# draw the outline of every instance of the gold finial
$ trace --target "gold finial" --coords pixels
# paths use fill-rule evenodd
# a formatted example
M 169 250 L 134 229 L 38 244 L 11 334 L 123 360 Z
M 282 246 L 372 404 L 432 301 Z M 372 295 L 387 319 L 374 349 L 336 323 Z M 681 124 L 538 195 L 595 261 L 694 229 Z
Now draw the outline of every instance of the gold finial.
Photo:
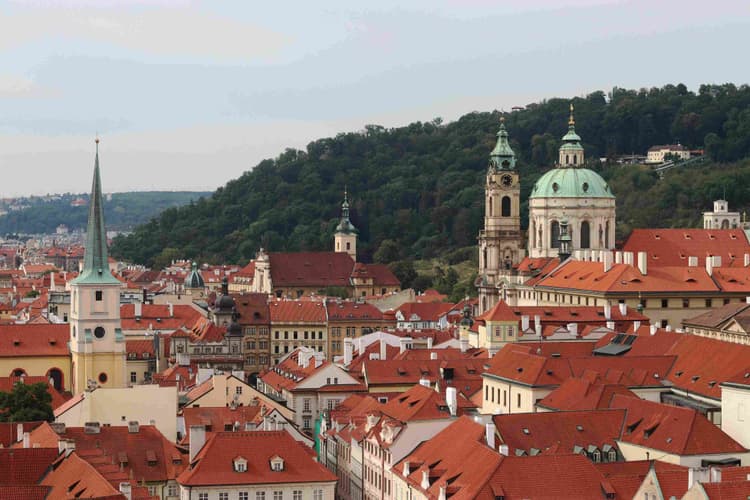
M 575 125 L 574 112 L 574 106 L 571 102 L 570 107 L 570 113 L 569 124 L 570 126 L 574 126 Z
M 501 116 L 500 119 L 501 124 L 504 124 L 505 120 L 505 117 L 503 116 Z

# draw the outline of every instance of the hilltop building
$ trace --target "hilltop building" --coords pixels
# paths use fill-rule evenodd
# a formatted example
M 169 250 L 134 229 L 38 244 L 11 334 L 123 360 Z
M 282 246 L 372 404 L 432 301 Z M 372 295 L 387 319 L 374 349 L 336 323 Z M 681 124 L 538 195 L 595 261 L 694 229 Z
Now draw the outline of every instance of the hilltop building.
M 712 212 L 703 212 L 703 229 L 735 229 L 741 227 L 740 222 L 740 212 L 729 212 L 728 201 L 721 199 L 713 201 L 714 208 Z

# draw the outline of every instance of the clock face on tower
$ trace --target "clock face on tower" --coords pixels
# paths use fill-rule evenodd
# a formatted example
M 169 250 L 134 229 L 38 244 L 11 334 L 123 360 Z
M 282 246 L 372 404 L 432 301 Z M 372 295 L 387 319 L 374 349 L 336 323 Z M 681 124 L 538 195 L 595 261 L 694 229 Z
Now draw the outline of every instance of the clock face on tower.
M 506 175 L 502 176 L 501 181 L 502 185 L 506 187 L 510 187 L 513 183 L 513 179 L 511 175 Z

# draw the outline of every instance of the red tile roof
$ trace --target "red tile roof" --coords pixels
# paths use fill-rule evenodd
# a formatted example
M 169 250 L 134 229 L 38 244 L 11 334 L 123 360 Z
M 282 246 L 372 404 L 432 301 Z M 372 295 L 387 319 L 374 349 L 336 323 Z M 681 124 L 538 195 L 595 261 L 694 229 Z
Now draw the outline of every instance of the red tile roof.
M 126 340 L 126 350 L 128 359 L 154 359 L 155 354 L 153 341 L 148 339 L 139 339 L 135 340 Z
M 155 329 L 168 330 L 173 330 L 183 327 L 191 328 L 199 318 L 204 317 L 194 306 L 183 304 L 176 304 L 172 305 L 173 314 L 170 316 L 168 304 L 142 304 L 140 319 L 138 320 L 135 315 L 135 308 L 134 304 L 125 304 L 121 306 L 121 322 L 123 330 L 146 330 L 150 326 Z
M 270 262 L 273 287 L 319 287 L 324 288 L 329 286 L 350 287 L 350 279 L 354 266 L 354 261 L 348 254 L 340 252 L 302 252 L 298 253 L 268 253 Z
M 628 499 L 634 498 L 650 470 L 654 469 L 664 498 L 681 497 L 687 489 L 688 472 L 690 468 L 671 463 L 651 460 L 602 463 L 596 463 L 595 466 L 613 486 L 619 498 Z M 681 489 L 677 484 L 681 483 Z
M 568 410 L 588 410 L 609 408 L 612 397 L 616 394 L 620 394 L 632 397 L 638 397 L 625 386 L 620 384 L 605 384 L 598 375 L 594 377 L 572 377 L 566 380 L 543 399 L 536 404 L 540 407 L 559 411 Z
M 509 307 L 505 301 L 500 300 L 492 308 L 476 318 L 477 320 L 490 321 L 514 322 L 519 323 L 520 321 L 520 317 L 516 315 L 511 307 Z
M 747 450 L 698 412 L 688 408 L 665 405 L 640 399 L 615 395 L 611 404 L 611 408 L 625 408 L 627 413 L 621 441 L 678 455 L 688 455 L 745 453 Z
M 727 482 L 722 480 L 721 482 L 715 483 L 700 483 L 700 484 L 709 500 L 747 500 L 750 496 L 750 480 Z
M 625 415 L 624 410 L 600 410 L 549 412 L 497 415 L 493 417 L 501 442 L 508 445 L 511 456 L 521 449 L 526 455 L 543 454 L 563 454 L 580 453 L 579 447 L 585 450 L 591 445 L 595 446 L 603 456 L 607 457 L 605 447 L 617 448 L 616 439 L 620 435 Z
M 20 448 L 0 449 L 0 485 L 36 485 L 53 462 L 58 458 L 59 452 L 57 448 Z
M 721 477 L 722 481 L 739 481 L 746 480 L 750 479 L 750 466 L 737 466 L 735 467 L 723 467 L 721 470 Z
M 6 486 L 0 485 L 0 498 L 7 500 L 43 500 L 47 499 L 51 488 L 46 486 L 31 485 L 17 486 Z
M 291 323 L 322 324 L 326 323 L 326 309 L 321 301 L 301 300 L 274 300 L 269 305 L 271 323 Z
M 69 356 L 68 343 L 70 332 L 70 324 L 29 324 L 25 325 L 0 325 L 0 357 L 52 356 Z
M 350 321 L 383 321 L 383 313 L 376 307 L 368 303 L 359 303 L 354 301 L 326 300 L 327 317 L 329 322 Z
M 238 323 L 241 325 L 268 325 L 270 322 L 270 315 L 268 303 L 268 295 L 259 293 L 230 294 L 234 300 L 236 312 L 239 314 Z
M 81 458 L 77 452 L 73 452 L 68 456 L 60 459 L 53 470 L 42 479 L 41 485 L 51 487 L 50 498 L 58 499 L 77 498 L 94 498 L 99 499 L 122 498 L 121 492 L 99 473 L 93 465 Z
M 400 287 L 400 282 L 386 264 L 368 264 L 356 263 L 352 272 L 352 278 L 357 279 L 372 280 L 373 284 L 377 286 Z
M 400 312 L 406 322 L 419 321 L 423 322 L 428 321 L 435 322 L 453 308 L 454 304 L 445 302 L 412 302 L 402 304 L 396 311 Z
M 179 483 L 188 486 L 227 485 L 251 485 L 289 483 L 334 483 L 337 477 L 320 464 L 313 460 L 305 446 L 297 442 L 285 431 L 255 431 L 253 432 L 220 432 L 211 437 L 196 456 L 189 468 L 182 473 L 178 479 Z M 241 457 L 247 461 L 247 470 L 243 472 L 234 472 L 233 467 L 233 459 Z M 271 471 L 270 460 L 277 456 L 284 460 L 283 471 Z
M 260 404 L 255 406 L 240 406 L 235 408 L 229 407 L 187 407 L 182 410 L 186 430 L 195 425 L 202 425 L 206 426 L 207 436 L 211 435 L 216 432 L 232 430 L 246 430 L 244 426 L 248 423 L 252 424 L 254 430 L 255 425 L 262 421 L 263 415 L 267 409 Z M 180 442 L 181 446 L 189 444 L 189 433 L 187 433 Z M 237 424 L 238 428 L 234 429 Z M 225 428 L 229 425 L 229 429 Z
M 396 397 L 391 399 L 378 409 L 382 413 L 401 422 L 421 420 L 431 420 L 442 419 L 451 417 L 444 394 L 418 384 Z M 461 415 L 468 410 L 475 410 L 477 406 L 459 394 L 457 398 L 457 413 Z
M 14 443 L 21 440 L 23 432 L 29 432 L 43 423 L 44 422 L 39 421 L 35 422 L 25 422 L 21 423 L 15 422 L 0 422 L 0 448 L 6 448 L 10 446 Z M 19 424 L 22 428 L 21 434 L 18 433 Z
M 698 266 L 705 266 L 706 256 L 721 256 L 723 267 L 744 267 L 744 253 L 750 253 L 750 244 L 742 229 L 634 229 L 623 244 L 623 250 L 630 252 L 648 252 L 648 268 L 655 267 L 671 266 L 688 267 L 688 257 L 694 256 L 698 258 Z

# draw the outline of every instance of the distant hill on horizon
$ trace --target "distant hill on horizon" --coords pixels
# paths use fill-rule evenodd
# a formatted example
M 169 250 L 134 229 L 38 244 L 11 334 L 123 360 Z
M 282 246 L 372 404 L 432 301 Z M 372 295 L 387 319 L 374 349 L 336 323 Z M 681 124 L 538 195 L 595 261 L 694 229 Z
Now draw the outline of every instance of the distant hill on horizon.
M 13 203 L 4 203 L 2 209 L 6 213 L 0 216 L 0 235 L 15 234 L 53 234 L 59 225 L 66 225 L 70 231 L 86 229 L 89 193 L 64 193 L 12 198 Z M 107 229 L 115 231 L 125 231 L 147 222 L 168 208 L 182 206 L 213 194 L 209 192 L 177 191 L 133 191 L 117 193 L 105 193 L 104 212 Z

